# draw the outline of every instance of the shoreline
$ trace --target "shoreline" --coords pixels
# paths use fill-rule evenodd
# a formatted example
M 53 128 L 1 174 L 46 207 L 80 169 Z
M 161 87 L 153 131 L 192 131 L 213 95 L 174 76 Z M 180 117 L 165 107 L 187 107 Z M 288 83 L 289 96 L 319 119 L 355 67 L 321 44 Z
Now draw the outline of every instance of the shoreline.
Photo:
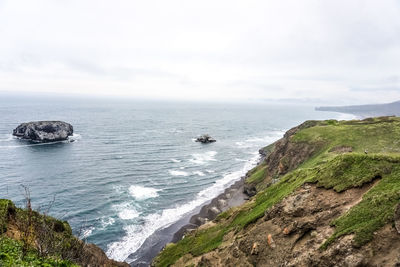
M 190 216 L 189 223 L 183 226 L 174 234 L 173 239 L 169 242 L 175 243 L 182 239 L 186 233 L 192 231 L 196 229 L 202 225 L 213 220 L 221 213 L 233 207 L 238 206 L 242 204 L 247 200 L 248 200 L 248 196 L 243 192 L 244 187 L 245 175 L 233 184 L 225 189 L 223 193 L 220 194 L 212 199 L 207 203 L 201 206 L 198 212 L 194 215 Z
M 249 199 L 248 195 L 244 193 L 244 185 L 247 174 L 247 172 L 261 163 L 266 156 L 260 152 L 260 157 L 256 165 L 248 170 L 246 172 L 241 178 L 228 187 L 221 193 L 217 196 L 211 199 L 171 225 L 157 231 L 147 238 L 139 250 L 129 256 L 127 260 L 131 266 L 140 267 L 149 266 L 153 260 L 168 243 L 175 243 L 182 239 L 187 232 L 193 231 L 202 225 L 213 220 L 221 213 L 233 207 L 239 206 L 244 203 Z
M 244 187 L 248 172 L 259 165 L 267 156 L 263 149 L 264 147 L 259 149 L 259 159 L 256 165 L 250 169 L 245 172 L 247 173 L 238 180 L 224 190 L 224 192 L 213 198 L 209 201 L 203 205 L 198 208 L 198 212 L 190 216 L 189 223 L 183 226 L 174 234 L 173 239 L 169 242 L 175 243 L 182 239 L 186 233 L 192 231 L 196 229 L 202 225 L 213 220 L 221 213 L 231 208 L 239 206 L 249 200 L 251 196 L 245 193 Z

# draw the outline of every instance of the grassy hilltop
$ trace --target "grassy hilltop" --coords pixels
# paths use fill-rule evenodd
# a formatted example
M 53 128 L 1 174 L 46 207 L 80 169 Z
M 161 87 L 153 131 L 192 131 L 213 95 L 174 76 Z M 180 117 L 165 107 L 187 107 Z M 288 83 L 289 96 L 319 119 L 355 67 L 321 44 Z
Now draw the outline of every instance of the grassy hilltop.
M 264 152 L 267 156 L 264 161 L 247 174 L 246 185 L 248 192 L 254 192 L 254 196 L 242 206 L 231 209 L 219 215 L 215 221 L 202 226 L 197 230 L 187 234 L 179 243 L 167 245 L 154 261 L 154 266 L 168 266 L 174 264 L 181 266 L 233 265 L 242 266 L 277 264 L 295 265 L 295 257 L 307 252 L 303 266 L 315 264 L 335 265 L 335 259 L 340 260 L 347 259 L 351 262 L 372 261 L 366 253 L 375 254 L 378 245 L 370 246 L 374 242 L 379 242 L 375 235 L 382 235 L 382 240 L 390 237 L 393 244 L 400 245 L 400 235 L 393 234 L 394 211 L 400 200 L 400 117 L 381 117 L 363 120 L 343 121 L 330 120 L 324 121 L 308 121 L 288 131 L 282 139 L 265 148 Z M 386 251 L 378 251 L 382 254 L 399 253 L 389 246 Z M 400 255 L 395 255 L 381 260 L 397 260 L 392 258 L 397 257 L 400 265 Z

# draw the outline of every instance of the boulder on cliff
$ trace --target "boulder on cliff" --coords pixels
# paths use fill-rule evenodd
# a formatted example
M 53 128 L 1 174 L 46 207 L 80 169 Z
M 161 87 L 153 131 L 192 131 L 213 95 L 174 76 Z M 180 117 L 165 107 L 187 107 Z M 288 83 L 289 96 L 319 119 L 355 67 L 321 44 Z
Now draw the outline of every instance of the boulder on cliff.
M 216 140 L 207 134 L 205 134 L 201 136 L 196 139 L 196 142 L 207 143 L 217 142 L 216 141 Z
M 73 126 L 68 123 L 60 121 L 38 121 L 36 122 L 32 122 L 24 123 L 20 124 L 17 128 L 13 130 L 13 135 L 23 139 L 25 139 L 37 142 L 50 142 L 67 140 L 69 136 L 73 136 Z

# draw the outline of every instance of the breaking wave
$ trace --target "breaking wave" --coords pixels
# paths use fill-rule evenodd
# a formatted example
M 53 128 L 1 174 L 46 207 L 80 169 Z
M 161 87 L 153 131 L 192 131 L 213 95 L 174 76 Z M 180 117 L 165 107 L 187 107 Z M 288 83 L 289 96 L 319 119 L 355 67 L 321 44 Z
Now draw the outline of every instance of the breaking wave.
M 154 198 L 159 196 L 157 192 L 159 191 L 158 189 L 136 185 L 131 185 L 129 188 L 129 192 L 131 196 L 135 198 L 137 200 L 144 200 L 150 198 Z
M 130 254 L 134 253 L 145 241 L 149 237 L 157 230 L 167 227 L 181 218 L 186 214 L 192 211 L 197 207 L 201 205 L 220 194 L 226 187 L 228 187 L 243 176 L 250 169 L 256 165 L 259 159 L 259 155 L 257 153 L 251 160 L 247 161 L 241 169 L 237 171 L 229 173 L 222 178 L 218 180 L 211 186 L 199 192 L 193 200 L 185 204 L 174 207 L 175 208 L 166 209 L 159 213 L 154 213 L 144 217 L 144 225 L 128 225 L 123 228 L 126 234 L 122 239 L 116 242 L 109 244 L 107 251 L 108 256 L 116 260 L 122 261 L 128 258 Z

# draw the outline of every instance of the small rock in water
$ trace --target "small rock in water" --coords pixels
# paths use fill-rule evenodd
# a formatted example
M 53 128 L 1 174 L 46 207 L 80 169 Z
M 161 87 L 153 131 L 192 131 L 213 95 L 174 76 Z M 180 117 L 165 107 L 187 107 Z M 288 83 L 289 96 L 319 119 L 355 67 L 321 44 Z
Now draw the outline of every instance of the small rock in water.
M 51 142 L 67 140 L 69 136 L 73 136 L 73 126 L 68 123 L 60 121 L 38 121 L 36 122 L 32 122 L 24 123 L 20 124 L 17 128 L 13 130 L 13 135 L 23 139 L 25 139 L 37 142 Z
M 207 143 L 217 142 L 216 141 L 216 140 L 207 134 L 205 134 L 201 136 L 196 139 L 196 142 Z

